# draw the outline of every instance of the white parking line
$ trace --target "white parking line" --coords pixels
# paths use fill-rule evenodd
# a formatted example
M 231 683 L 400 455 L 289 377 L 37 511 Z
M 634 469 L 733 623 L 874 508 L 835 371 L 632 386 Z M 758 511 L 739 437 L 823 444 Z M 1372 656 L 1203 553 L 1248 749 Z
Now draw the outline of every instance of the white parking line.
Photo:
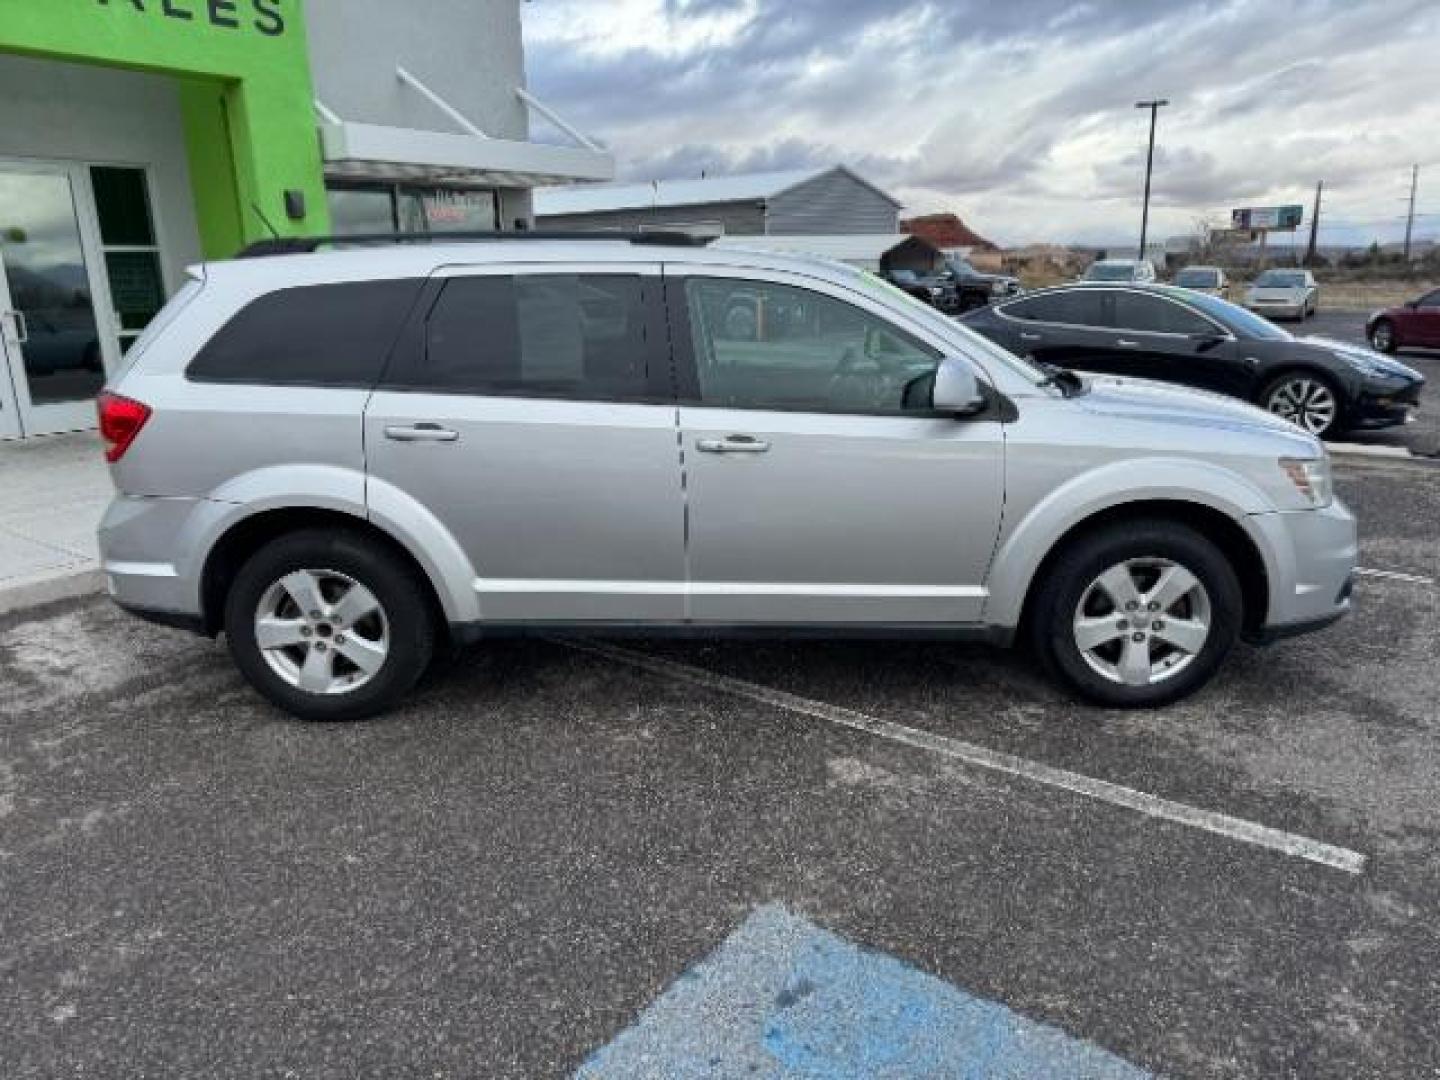
M 1367 568 L 1356 568 L 1355 573 L 1361 576 L 1432 586 L 1436 584 L 1435 579 L 1428 577 L 1393 571 Z
M 1220 813 L 1208 811 L 1093 778 L 847 709 L 633 650 L 594 642 L 557 639 L 560 643 L 577 650 L 604 657 L 665 677 L 714 691 L 742 697 L 786 711 L 826 721 L 898 743 L 940 754 L 978 767 L 1001 772 L 1161 819 L 1229 838 L 1353 874 L 1363 872 L 1367 857 L 1357 852 Z

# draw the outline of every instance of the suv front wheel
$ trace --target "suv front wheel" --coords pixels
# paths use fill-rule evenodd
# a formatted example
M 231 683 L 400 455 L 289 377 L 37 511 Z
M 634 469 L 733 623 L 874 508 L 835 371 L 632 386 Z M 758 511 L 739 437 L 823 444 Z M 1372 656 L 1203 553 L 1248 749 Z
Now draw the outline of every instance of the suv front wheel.
M 1032 642 L 1049 673 L 1095 703 L 1113 707 L 1158 707 L 1185 697 L 1210 680 L 1233 646 L 1241 627 L 1243 601 L 1236 575 L 1223 553 L 1201 533 L 1178 523 L 1157 520 L 1109 527 L 1081 538 L 1063 553 L 1040 584 L 1031 624 Z
M 301 719 L 340 721 L 361 719 L 389 707 L 411 689 L 426 668 L 434 651 L 435 625 L 423 586 L 412 567 L 390 550 L 345 530 L 306 530 L 279 537 L 256 552 L 239 571 L 226 599 L 225 628 L 233 658 L 249 682 L 270 701 Z

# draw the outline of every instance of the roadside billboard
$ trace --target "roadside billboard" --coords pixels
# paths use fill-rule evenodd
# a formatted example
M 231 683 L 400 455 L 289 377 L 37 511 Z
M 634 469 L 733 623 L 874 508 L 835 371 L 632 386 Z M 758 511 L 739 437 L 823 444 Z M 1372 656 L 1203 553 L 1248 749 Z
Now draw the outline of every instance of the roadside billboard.
M 1251 231 L 1293 231 L 1301 226 L 1303 215 L 1303 205 L 1288 205 L 1288 206 L 1243 208 L 1232 210 L 1232 228 L 1236 230 Z

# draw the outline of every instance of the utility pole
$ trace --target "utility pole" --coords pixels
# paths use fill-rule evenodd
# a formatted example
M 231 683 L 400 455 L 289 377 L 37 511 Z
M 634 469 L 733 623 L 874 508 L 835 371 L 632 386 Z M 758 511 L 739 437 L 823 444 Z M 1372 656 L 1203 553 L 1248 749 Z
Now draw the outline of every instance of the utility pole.
M 1144 259 L 1148 232 L 1148 221 L 1156 127 L 1158 109 L 1168 105 L 1169 101 L 1164 98 L 1137 102 L 1135 108 L 1150 109 L 1149 141 L 1147 154 L 1141 229 L 1138 258 Z
M 1317 182 L 1309 239 L 1304 262 L 1304 266 L 1309 266 L 1314 262 L 1317 252 L 1318 226 L 1320 217 L 1320 211 L 1323 188 L 1323 180 Z
M 1416 197 L 1418 182 L 1418 163 L 1412 166 L 1412 183 L 1410 193 L 1404 244 L 1404 261 L 1407 268 L 1409 267 L 1411 249 Z

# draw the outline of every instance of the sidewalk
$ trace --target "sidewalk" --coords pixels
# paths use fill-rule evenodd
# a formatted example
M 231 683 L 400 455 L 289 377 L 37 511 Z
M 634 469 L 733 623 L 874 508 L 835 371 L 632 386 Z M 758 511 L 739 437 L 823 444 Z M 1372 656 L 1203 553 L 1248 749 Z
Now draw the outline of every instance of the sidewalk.
M 0 614 L 24 606 L 100 588 L 95 529 L 113 492 L 99 439 L 92 431 L 17 442 L 0 442 Z

